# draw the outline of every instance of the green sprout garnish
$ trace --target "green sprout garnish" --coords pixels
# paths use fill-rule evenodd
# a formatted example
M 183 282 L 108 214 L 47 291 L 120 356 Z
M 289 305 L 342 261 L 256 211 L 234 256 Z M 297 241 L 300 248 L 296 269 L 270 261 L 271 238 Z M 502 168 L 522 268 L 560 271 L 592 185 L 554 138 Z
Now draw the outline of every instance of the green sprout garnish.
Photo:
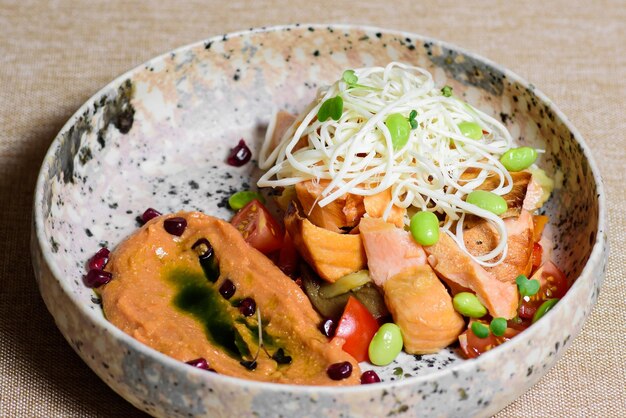
M 323 122 L 330 118 L 336 121 L 339 120 L 343 112 L 343 100 L 340 96 L 336 96 L 323 102 L 317 113 L 317 117 L 320 122 Z
M 416 129 L 418 125 L 416 120 L 415 119 L 416 115 L 417 117 L 417 112 L 416 110 L 412 110 L 409 115 L 409 117 L 408 119 L 412 130 Z
M 349 89 L 358 88 L 368 90 L 376 91 L 380 91 L 380 89 L 374 87 L 358 84 L 358 77 L 353 69 L 345 70 L 342 76 L 342 80 L 347 84 Z
M 499 317 L 498 318 L 494 318 L 491 322 L 489 327 L 492 333 L 496 336 L 503 336 L 507 328 L 507 321 L 505 318 Z
M 443 96 L 447 97 L 451 97 L 452 95 L 452 90 L 453 90 L 451 86 L 445 85 L 441 90 Z
M 350 87 L 354 87 L 358 82 L 358 78 L 356 75 L 354 70 L 348 69 L 350 70 L 345 70 L 342 76 L 343 81 L 345 81 Z
M 483 339 L 488 337 L 489 335 L 489 328 L 479 322 L 472 322 L 471 329 L 474 334 L 479 338 Z
M 540 283 L 535 279 L 528 280 L 528 278 L 524 275 L 519 275 L 516 279 L 516 283 L 518 287 L 520 295 L 523 297 L 529 296 L 534 296 L 538 292 L 540 287 Z

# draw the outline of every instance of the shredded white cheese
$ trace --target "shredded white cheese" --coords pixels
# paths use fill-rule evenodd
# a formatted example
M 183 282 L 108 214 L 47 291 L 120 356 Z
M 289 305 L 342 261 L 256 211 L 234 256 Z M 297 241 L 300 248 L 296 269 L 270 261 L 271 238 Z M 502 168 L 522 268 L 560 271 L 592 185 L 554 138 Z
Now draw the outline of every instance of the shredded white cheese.
M 259 167 L 267 171 L 258 182 L 259 187 L 290 186 L 309 179 L 330 181 L 318 203 L 322 207 L 347 193 L 364 196 L 374 195 L 391 187 L 392 199 L 385 212 L 387 218 L 393 205 L 444 214 L 445 220 L 441 226 L 469 255 L 463 241 L 463 222 L 466 214 L 476 215 L 492 223 L 501 237 L 498 244 L 490 253 L 471 257 L 483 266 L 496 265 L 507 256 L 507 232 L 503 221 L 499 216 L 464 201 L 464 197 L 483 183 L 488 177 L 497 176 L 500 184 L 492 192 L 501 196 L 511 191 L 513 179 L 498 158 L 513 146 L 513 141 L 505 126 L 491 117 L 453 96 L 447 98 L 435 85 L 430 73 L 421 68 L 393 62 L 386 66 L 354 69 L 359 86 L 350 85 L 343 79 L 319 90 L 317 99 L 302 113 L 285 133 L 277 147 L 267 156 L 276 123 L 271 123 L 259 157 Z M 394 151 L 390 132 L 384 122 L 389 114 L 399 113 L 407 117 L 415 110 L 417 127 L 411 131 L 406 145 Z M 339 95 L 343 100 L 343 111 L 339 120 L 318 121 L 316 116 L 323 102 Z M 463 120 L 479 124 L 485 133 L 480 140 L 471 139 L 462 134 L 458 126 Z M 478 170 L 477 178 L 467 181 L 460 176 L 469 168 Z M 306 146 L 293 151 L 302 138 Z

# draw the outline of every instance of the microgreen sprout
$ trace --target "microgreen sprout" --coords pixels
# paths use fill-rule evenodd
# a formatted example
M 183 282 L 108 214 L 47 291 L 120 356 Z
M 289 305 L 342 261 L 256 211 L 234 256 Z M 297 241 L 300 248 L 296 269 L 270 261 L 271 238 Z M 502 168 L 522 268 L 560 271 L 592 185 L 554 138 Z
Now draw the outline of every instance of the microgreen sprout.
M 491 320 L 490 327 L 489 327 L 492 333 L 496 336 L 503 336 L 507 328 L 507 321 L 505 318 L 499 317 Z
M 519 275 L 516 279 L 516 283 L 518 287 L 520 295 L 523 297 L 529 296 L 527 297 L 534 296 L 538 292 L 540 287 L 540 283 L 535 279 L 528 280 L 528 278 L 524 275 Z
M 442 95 L 446 97 L 451 97 L 452 95 L 452 87 L 445 85 L 441 90 Z
M 489 328 L 481 323 L 479 322 L 472 322 L 471 329 L 474 334 L 479 338 L 484 339 L 482 338 L 487 338 L 489 335 Z
M 354 87 L 358 82 L 358 78 L 355 73 L 354 70 L 348 69 L 350 70 L 345 70 L 342 76 L 343 81 L 345 81 L 350 87 Z
M 415 119 L 417 115 L 417 111 L 416 110 L 412 110 L 409 115 L 409 117 L 408 119 L 412 130 L 416 129 L 418 125 L 417 121 Z
M 343 100 L 340 96 L 336 96 L 323 102 L 317 113 L 317 117 L 320 122 L 324 122 L 330 118 L 336 121 L 340 119 L 343 112 Z
M 347 84 L 349 89 L 357 88 L 374 91 L 380 91 L 380 89 L 374 87 L 358 84 L 359 79 L 354 70 L 349 69 L 344 71 L 342 75 L 342 80 Z

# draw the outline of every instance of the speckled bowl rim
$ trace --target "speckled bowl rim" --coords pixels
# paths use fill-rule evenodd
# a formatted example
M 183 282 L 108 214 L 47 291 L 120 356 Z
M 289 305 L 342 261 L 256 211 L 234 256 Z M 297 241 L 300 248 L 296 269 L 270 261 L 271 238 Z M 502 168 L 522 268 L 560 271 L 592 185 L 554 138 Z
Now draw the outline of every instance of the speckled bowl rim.
M 467 368 L 479 367 L 483 359 L 503 355 L 508 351 L 520 346 L 534 334 L 534 326 L 527 329 L 518 337 L 485 353 L 476 359 L 465 360 L 428 374 L 395 381 L 379 383 L 375 385 L 362 385 L 339 387 L 282 384 L 249 380 L 192 369 L 186 365 L 139 342 L 116 327 L 102 316 L 97 316 L 81 301 L 74 294 L 66 282 L 58 278 L 63 276 L 53 261 L 51 254 L 47 249 L 43 225 L 43 214 L 38 203 L 42 201 L 43 186 L 49 163 L 53 158 L 62 134 L 75 124 L 78 117 L 85 112 L 94 101 L 115 86 L 139 72 L 150 62 L 159 61 L 171 54 L 199 46 L 207 42 L 218 41 L 224 38 L 240 37 L 258 33 L 268 33 L 282 31 L 287 29 L 295 31 L 310 27 L 317 29 L 333 28 L 338 30 L 376 32 L 404 38 L 408 37 L 434 43 L 476 59 L 506 74 L 507 78 L 527 88 L 554 113 L 574 136 L 574 140 L 579 144 L 590 167 L 596 187 L 598 198 L 598 229 L 593 247 L 588 260 L 578 277 L 593 273 L 594 266 L 600 263 L 605 240 L 607 217 L 605 191 L 599 170 L 588 146 L 580 133 L 558 107 L 543 93 L 532 84 L 515 73 L 488 59 L 452 44 L 433 38 L 406 31 L 400 31 L 365 25 L 339 24 L 297 24 L 292 24 L 255 28 L 218 35 L 165 52 L 127 71 L 110 82 L 87 100 L 69 119 L 59 132 L 49 147 L 38 175 L 35 191 L 34 202 L 35 233 L 46 264 L 63 290 L 83 314 L 91 319 L 94 324 L 137 351 L 167 367 L 176 368 L 209 381 L 228 383 L 260 390 L 301 394 L 313 391 L 322 394 L 345 394 L 402 387 L 425 381 L 436 380 L 441 376 Z M 561 304 L 557 304 L 552 310 L 545 315 L 546 321 L 558 310 Z M 581 286 L 580 281 L 576 280 L 572 287 Z M 570 292 L 562 300 L 567 303 Z

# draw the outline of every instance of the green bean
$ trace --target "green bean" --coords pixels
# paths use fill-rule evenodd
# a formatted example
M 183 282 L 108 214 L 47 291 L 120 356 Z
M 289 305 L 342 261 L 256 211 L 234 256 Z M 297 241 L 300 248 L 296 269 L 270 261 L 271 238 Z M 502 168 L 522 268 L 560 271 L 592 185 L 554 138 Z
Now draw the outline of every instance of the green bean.
M 506 200 L 500 196 L 494 193 L 488 191 L 480 190 L 475 190 L 467 195 L 466 202 L 477 206 L 483 209 L 491 212 L 497 215 L 500 215 L 506 212 L 508 208 Z
M 559 300 L 559 298 L 552 298 L 554 299 L 549 299 L 542 303 L 533 316 L 532 321 L 533 324 L 537 321 L 542 317 L 550 310 L 554 307 Z
M 371 340 L 368 351 L 370 362 L 378 366 L 384 366 L 389 364 L 395 359 L 402 349 L 403 345 L 403 340 L 400 328 L 395 323 L 384 323 L 379 329 Z
M 482 138 L 483 134 L 482 127 L 478 124 L 474 122 L 465 121 L 458 124 L 459 129 L 463 135 L 469 138 L 477 140 Z
M 392 142 L 394 150 L 400 149 L 405 146 L 408 141 L 409 135 L 411 130 L 411 126 L 407 118 L 397 112 L 392 114 L 388 115 L 385 121 L 385 124 L 389 130 L 391 137 Z
M 261 203 L 265 203 L 265 199 L 260 193 L 252 191 L 241 191 L 233 194 L 228 200 L 229 205 L 233 210 L 237 210 L 241 209 L 245 206 L 251 201 L 255 199 L 259 200 Z
M 521 171 L 531 166 L 537 158 L 537 152 L 534 148 L 528 147 L 520 147 L 518 148 L 513 148 L 507 151 L 501 156 L 500 161 L 508 171 L 513 172 Z
M 413 237 L 419 244 L 427 246 L 433 245 L 439 240 L 439 221 L 437 217 L 434 213 L 427 211 L 421 211 L 413 215 L 410 222 L 410 229 Z
M 482 317 L 487 314 L 487 310 L 480 302 L 475 294 L 467 292 L 462 292 L 456 294 L 453 299 L 453 306 L 457 312 L 464 316 L 472 318 L 478 318 Z

